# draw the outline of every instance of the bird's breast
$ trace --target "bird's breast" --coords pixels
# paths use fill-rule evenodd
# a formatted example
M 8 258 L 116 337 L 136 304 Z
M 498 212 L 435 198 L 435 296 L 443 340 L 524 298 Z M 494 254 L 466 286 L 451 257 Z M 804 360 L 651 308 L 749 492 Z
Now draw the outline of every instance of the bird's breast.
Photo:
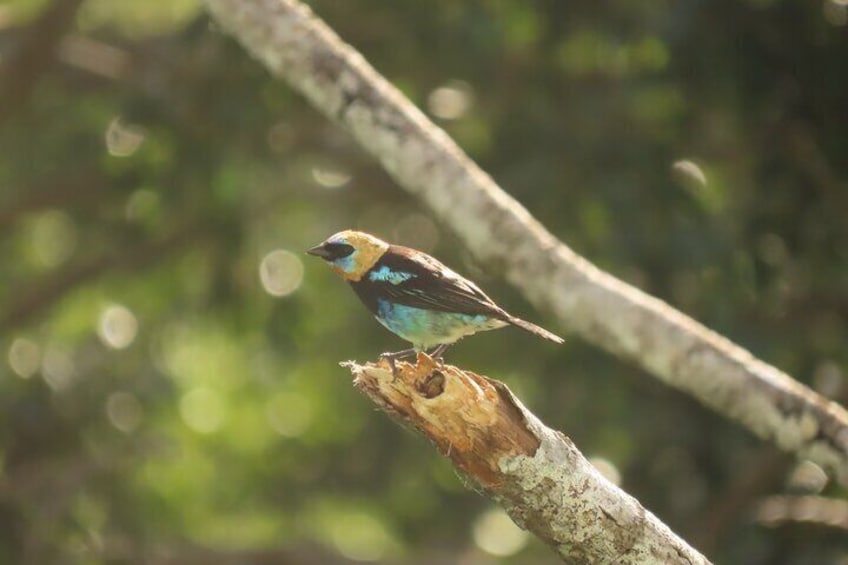
M 461 338 L 479 332 L 498 328 L 508 325 L 504 322 L 481 314 L 465 314 L 422 309 L 399 304 L 379 298 L 375 315 L 378 321 L 392 332 L 410 342 L 418 349 L 426 349 L 441 344 L 453 343 Z

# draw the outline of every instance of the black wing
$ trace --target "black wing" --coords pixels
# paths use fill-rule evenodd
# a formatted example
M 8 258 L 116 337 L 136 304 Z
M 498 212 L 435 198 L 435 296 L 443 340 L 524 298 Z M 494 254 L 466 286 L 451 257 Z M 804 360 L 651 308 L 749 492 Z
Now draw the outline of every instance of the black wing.
M 399 246 L 392 246 L 360 281 L 350 283 L 364 303 L 374 312 L 377 307 L 377 299 L 382 298 L 398 304 L 425 309 L 468 314 L 483 314 L 499 319 L 507 320 L 511 317 L 493 302 L 478 286 L 451 270 L 434 258 L 415 250 Z

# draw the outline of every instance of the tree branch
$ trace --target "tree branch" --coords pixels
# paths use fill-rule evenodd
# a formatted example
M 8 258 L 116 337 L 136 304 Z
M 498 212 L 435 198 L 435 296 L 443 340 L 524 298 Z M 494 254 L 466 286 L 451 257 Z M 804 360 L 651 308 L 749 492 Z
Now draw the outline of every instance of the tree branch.
M 504 508 L 518 525 L 532 532 L 554 548 L 563 559 L 577 563 L 709 563 L 706 559 L 677 536 L 633 498 L 605 479 L 584 457 L 566 436 L 545 426 L 517 400 L 503 383 L 447 365 L 438 365 L 425 354 L 419 354 L 417 364 L 398 363 L 398 376 L 394 377 L 388 364 L 346 364 L 355 376 L 354 384 L 392 418 L 417 430 L 432 442 L 438 450 Z
M 422 200 L 444 223 L 451 227 L 480 262 L 502 269 L 507 279 L 541 310 L 553 313 L 565 327 L 622 358 L 630 359 L 667 384 L 689 394 L 721 414 L 738 422 L 760 437 L 814 461 L 848 481 L 848 411 L 813 392 L 779 370 L 753 357 L 750 353 L 660 301 L 602 271 L 555 238 L 518 203 L 508 195 L 449 138 L 306 7 L 295 0 L 205 0 L 214 17 L 275 75 L 286 80 L 319 110 L 344 127 L 377 158 L 402 187 Z

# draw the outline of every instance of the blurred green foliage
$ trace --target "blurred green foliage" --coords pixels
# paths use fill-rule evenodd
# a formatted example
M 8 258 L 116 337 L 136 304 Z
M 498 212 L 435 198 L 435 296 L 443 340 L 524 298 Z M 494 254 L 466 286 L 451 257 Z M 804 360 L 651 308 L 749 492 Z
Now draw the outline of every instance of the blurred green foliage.
M 477 281 L 510 310 L 551 327 L 493 273 L 471 264 L 454 239 L 354 144 L 211 25 L 197 1 L 16 0 L 0 4 L 0 347 L 0 563 L 342 563 L 352 560 L 397 563 L 554 563 L 551 552 L 510 527 L 486 501 L 465 488 L 450 466 L 421 440 L 397 428 L 354 391 L 340 360 L 366 360 L 402 344 L 371 320 L 347 287 L 301 251 L 341 228 L 357 227 L 434 253 Z M 673 304 L 827 395 L 845 401 L 848 330 L 848 93 L 845 2 L 753 1 L 461 2 L 315 0 L 314 10 L 449 132 L 478 163 L 562 239 L 600 266 Z M 508 329 L 472 338 L 451 350 L 450 361 L 506 381 L 547 423 L 568 433 L 587 454 L 665 522 L 720 563 L 846 563 L 846 531 L 820 524 L 773 524 L 760 508 L 764 496 L 782 493 L 819 493 L 845 502 L 847 492 L 708 411 L 622 362 L 573 338 L 559 348 Z

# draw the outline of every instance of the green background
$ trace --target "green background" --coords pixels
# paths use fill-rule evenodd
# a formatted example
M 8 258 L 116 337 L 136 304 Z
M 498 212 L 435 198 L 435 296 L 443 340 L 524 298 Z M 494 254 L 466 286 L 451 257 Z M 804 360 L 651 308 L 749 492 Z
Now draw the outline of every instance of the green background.
M 355 389 L 339 360 L 368 360 L 405 344 L 375 323 L 343 282 L 303 251 L 338 230 L 354 227 L 430 252 L 477 282 L 505 308 L 567 337 L 562 347 L 510 328 L 473 337 L 449 351 L 449 361 L 505 381 L 546 424 L 566 432 L 587 456 L 687 540 L 719 563 L 848 563 L 848 528 L 822 523 L 823 507 L 808 522 L 781 522 L 778 495 L 820 494 L 847 508 L 846 490 L 828 481 L 816 465 L 796 461 L 636 369 L 587 344 L 527 303 L 484 265 L 474 264 L 459 243 L 346 135 L 276 80 L 210 21 L 195 0 L 49 1 L 13 0 L 0 8 L 0 564 L 285 563 L 548 564 L 557 562 L 550 550 L 512 528 L 487 500 L 466 488 L 450 466 L 425 441 L 395 426 Z M 452 136 L 480 165 L 564 242 L 602 268 L 675 306 L 826 395 L 845 401 L 848 328 L 848 8 L 843 1 L 766 0 L 438 1 L 321 0 L 311 3 L 316 12 Z

